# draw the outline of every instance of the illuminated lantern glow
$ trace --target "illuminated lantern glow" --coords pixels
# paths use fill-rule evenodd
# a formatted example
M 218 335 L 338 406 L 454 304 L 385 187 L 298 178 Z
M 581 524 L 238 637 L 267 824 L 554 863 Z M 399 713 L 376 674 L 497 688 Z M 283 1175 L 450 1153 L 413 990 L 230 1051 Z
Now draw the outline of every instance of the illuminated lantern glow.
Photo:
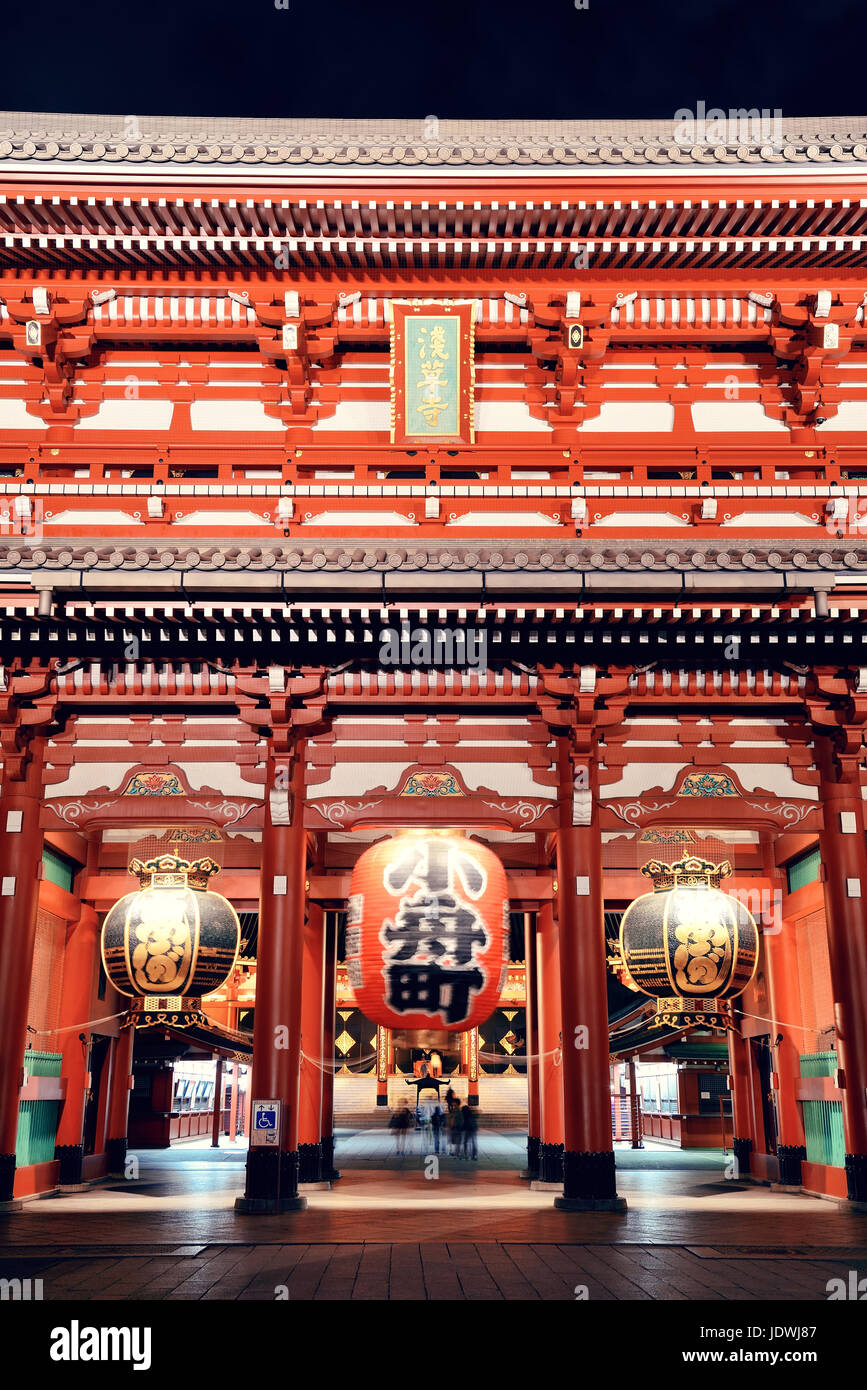
M 641 868 L 641 873 L 653 882 L 653 891 L 636 899 L 627 909 L 620 923 L 619 954 L 611 963 L 626 984 L 656 998 L 655 1026 L 681 1027 L 699 1023 L 716 1028 L 731 1026 L 730 1008 L 726 1001 L 745 990 L 754 977 L 758 961 L 758 929 L 752 915 L 736 898 L 719 890 L 720 880 L 732 872 L 729 861 L 718 864 L 699 858 L 687 857 L 671 865 L 654 859 Z
M 509 911 L 505 870 L 493 851 L 455 830 L 409 829 L 363 852 L 353 870 L 347 916 L 346 951 L 348 978 L 359 1008 L 373 1022 L 387 1028 L 464 1031 L 484 1022 L 496 1008 L 507 967 Z
M 118 991 L 126 996 L 199 996 L 217 989 L 225 981 L 234 966 L 240 944 L 240 923 L 234 908 L 223 896 L 208 890 L 208 879 L 220 869 L 213 859 L 205 858 L 191 862 L 169 854 L 148 861 L 132 860 L 128 869 L 139 877 L 141 890 L 128 894 L 113 905 L 103 923 L 101 941 L 102 959 L 107 976 Z

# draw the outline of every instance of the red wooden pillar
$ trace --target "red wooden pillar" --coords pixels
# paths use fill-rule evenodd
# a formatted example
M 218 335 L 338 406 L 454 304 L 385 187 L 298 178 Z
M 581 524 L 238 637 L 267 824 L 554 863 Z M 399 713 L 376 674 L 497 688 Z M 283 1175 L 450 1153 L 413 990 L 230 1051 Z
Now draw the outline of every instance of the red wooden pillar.
M 114 1043 L 109 1087 L 107 1156 L 109 1173 L 124 1173 L 128 1145 L 127 1136 L 129 1097 L 133 1066 L 135 1027 L 131 1025 L 121 1030 Z
M 390 1030 L 377 1024 L 376 1033 L 376 1073 L 377 1077 L 376 1096 L 376 1107 L 388 1107 L 388 1090 L 389 1056 L 392 1051 L 390 1040 Z
M 324 972 L 322 1056 L 323 1061 L 321 1119 L 322 1174 L 324 1180 L 336 1180 L 341 1176 L 334 1166 L 333 1099 L 334 1083 L 334 1032 L 337 943 L 337 913 L 328 911 L 325 915 L 325 967 Z M 393 1068 L 393 1047 L 390 1051 L 390 1064 Z
M 238 1103 L 240 1073 L 240 1067 L 238 1061 L 233 1061 L 230 1065 L 230 1072 L 229 1083 L 230 1089 L 229 1112 L 229 1141 L 234 1144 L 237 1139 Z
M 235 1143 L 237 1139 L 238 1111 L 240 1083 L 240 1063 L 233 1059 L 228 1065 L 229 1108 L 228 1137 L 230 1143 Z M 230 993 L 228 1011 L 228 1025 L 237 1031 L 240 1011 L 238 996 L 240 985 L 240 976 L 236 966 L 230 981 Z
M 821 782 L 819 791 L 825 826 L 819 837 L 823 871 L 830 967 L 834 997 L 845 1147 L 848 1199 L 867 1203 L 867 848 L 858 756 L 843 753 L 836 759 L 828 738 L 817 738 L 816 743 Z
M 304 960 L 302 976 L 300 1102 L 299 1127 L 299 1182 L 317 1182 L 322 1180 L 321 1120 L 323 1061 L 322 1049 L 325 953 L 324 911 L 320 904 L 311 902 L 308 907 L 304 936 Z
M 559 935 L 552 904 L 547 902 L 540 906 L 537 923 L 537 1005 L 539 1052 L 539 1091 L 540 1133 L 538 1174 L 540 1181 L 559 1183 L 563 1178 L 564 1120 Z
M 44 739 L 33 738 L 27 757 L 19 755 L 14 764 L 8 755 L 3 770 L 3 791 L 0 797 L 0 1022 L 0 1202 L 13 1200 L 20 1091 L 28 1021 L 27 1012 L 33 960 L 43 836 L 39 824 L 41 800 Z
M 478 1028 L 474 1027 L 466 1032 L 468 1092 L 467 1104 L 471 1107 L 479 1107 L 479 1035 Z
M 631 1146 L 634 1150 L 644 1148 L 643 1142 L 641 1104 L 637 1078 L 635 1056 L 627 1058 L 627 1074 L 628 1078 Z
M 753 1149 L 753 1130 L 749 1068 L 750 1064 L 749 1041 L 743 1038 L 738 1030 L 732 1029 L 728 1033 L 730 1087 L 732 1096 L 733 1122 L 733 1150 L 737 1165 L 737 1174 L 749 1174 L 751 1153 Z
M 260 1100 L 277 1099 L 283 1104 L 279 1146 L 255 1146 L 253 1133 L 247 1159 L 245 1196 L 235 1201 L 238 1211 L 267 1213 L 303 1208 L 307 1203 L 298 1195 L 298 1143 L 302 981 L 306 887 L 306 835 L 303 824 L 304 788 L 304 741 L 299 739 L 293 753 L 291 775 L 269 755 L 261 859 L 260 904 L 257 956 L 257 976 L 250 1109 Z
M 563 1046 L 564 1130 L 564 1194 L 554 1204 L 566 1209 L 625 1210 L 626 1202 L 617 1196 L 611 1115 L 607 986 L 601 839 L 596 771 L 590 730 L 586 726 L 581 731 L 588 747 L 573 769 L 571 748 L 563 738 L 559 760 L 559 827 L 557 839 L 557 862 Z
M 222 1126 L 223 1096 L 223 1072 L 224 1062 L 223 1057 L 219 1056 L 216 1061 L 215 1084 L 214 1101 L 212 1115 L 212 1130 L 211 1147 L 219 1147 L 219 1143 Z
M 795 934 L 795 924 L 783 917 L 779 906 L 773 912 L 762 914 L 761 948 L 764 956 L 772 1019 L 772 1054 L 774 1061 L 772 1080 L 776 1102 L 778 1137 L 777 1153 L 781 1184 L 801 1186 L 801 1164 L 806 1158 L 805 1138 L 801 1110 L 796 1097 L 800 1068 L 800 1054 L 807 1050 L 805 1043 L 807 1035 L 796 1027 L 800 1011 Z M 771 845 L 766 841 L 763 847 L 765 870 L 771 885 L 778 883 L 778 875 L 774 865 Z
M 539 1177 L 539 1151 L 541 1136 L 540 1075 L 538 1025 L 536 942 L 536 919 L 534 913 L 528 912 L 524 914 L 525 930 L 525 1024 L 528 1107 L 527 1178 L 533 1180 Z
M 60 1163 L 59 1183 L 64 1186 L 78 1186 L 82 1180 L 84 1115 L 89 1084 L 91 1033 L 81 1026 L 90 1020 L 99 946 L 98 916 L 92 906 L 82 903 L 78 920 L 68 930 L 65 947 L 62 994 L 59 1015 L 59 1048 L 62 1053 L 62 1074 L 66 1081 L 66 1093 L 56 1135 L 55 1157 Z

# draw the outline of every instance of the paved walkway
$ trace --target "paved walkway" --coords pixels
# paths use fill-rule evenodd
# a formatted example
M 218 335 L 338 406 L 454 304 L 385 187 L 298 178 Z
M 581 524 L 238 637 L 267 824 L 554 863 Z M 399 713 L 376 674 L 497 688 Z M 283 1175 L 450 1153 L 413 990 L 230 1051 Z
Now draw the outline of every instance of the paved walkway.
M 337 1159 L 343 1178 L 330 1190 L 308 1191 L 308 1211 L 267 1218 L 237 1215 L 232 1202 L 243 1187 L 244 1151 L 199 1144 L 143 1153 L 137 1181 L 115 1180 L 82 1193 L 31 1202 L 22 1211 L 0 1217 L 0 1277 L 42 1277 L 46 1299 L 207 1298 L 573 1299 L 584 1294 L 591 1299 L 826 1299 L 828 1279 L 867 1273 L 867 1215 L 840 1210 L 837 1204 L 725 1179 L 725 1161 L 719 1153 L 618 1149 L 619 1188 L 630 1204 L 626 1214 L 556 1212 L 551 1191 L 531 1191 L 518 1174 L 526 1153 L 521 1134 L 480 1132 L 478 1163 L 444 1157 L 437 1167 L 417 1148 L 401 1158 L 393 1153 L 393 1137 L 383 1130 L 339 1135 Z

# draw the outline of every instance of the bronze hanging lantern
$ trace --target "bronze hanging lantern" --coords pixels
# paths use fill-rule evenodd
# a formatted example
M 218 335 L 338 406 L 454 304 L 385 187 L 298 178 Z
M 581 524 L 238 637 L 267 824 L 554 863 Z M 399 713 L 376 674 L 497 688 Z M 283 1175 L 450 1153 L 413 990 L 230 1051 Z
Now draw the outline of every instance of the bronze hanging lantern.
M 636 899 L 625 911 L 620 925 L 619 954 L 611 963 L 628 985 L 657 999 L 654 1026 L 683 1027 L 699 1023 L 716 1029 L 731 1026 L 729 1000 L 744 991 L 752 980 L 758 964 L 758 928 L 751 914 L 735 897 L 720 890 L 720 880 L 733 872 L 729 861 L 718 864 L 696 857 L 686 857 L 671 865 L 654 859 L 641 868 L 641 873 L 653 882 L 653 891 Z
M 135 858 L 129 865 L 130 872 L 138 875 L 142 889 L 124 896 L 110 909 L 102 928 L 101 947 L 105 973 L 119 992 L 128 996 L 196 997 L 210 993 L 224 982 L 234 965 L 240 945 L 240 923 L 234 908 L 224 897 L 208 889 L 208 879 L 220 869 L 211 857 L 190 862 L 170 854 L 143 862 Z

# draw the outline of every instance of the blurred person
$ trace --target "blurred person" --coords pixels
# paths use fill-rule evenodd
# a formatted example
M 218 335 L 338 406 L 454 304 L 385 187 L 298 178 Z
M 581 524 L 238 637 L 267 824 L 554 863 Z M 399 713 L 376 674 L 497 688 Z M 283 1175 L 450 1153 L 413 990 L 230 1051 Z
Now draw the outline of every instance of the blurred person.
M 408 1132 L 413 1123 L 413 1116 L 406 1101 L 402 1101 L 399 1109 L 392 1117 L 390 1124 L 395 1128 L 396 1136 L 396 1153 L 402 1156 L 405 1152 Z
M 459 1106 L 455 1106 L 450 1112 L 449 1139 L 453 1156 L 461 1159 L 463 1144 L 463 1126 L 462 1113 Z
M 465 1158 L 477 1161 L 478 1157 L 477 1146 L 477 1140 L 478 1120 L 472 1108 L 467 1104 L 462 1107 L 461 1113 L 462 1123 L 463 1155 Z
M 417 1123 L 420 1134 L 421 1153 L 430 1152 L 432 1136 L 432 1114 L 435 1102 L 426 1099 L 421 1101 L 417 1108 Z
M 440 1150 L 440 1142 L 446 1122 L 441 1106 L 437 1105 L 434 1110 L 430 1118 L 430 1122 L 433 1140 L 435 1154 L 439 1154 Z

